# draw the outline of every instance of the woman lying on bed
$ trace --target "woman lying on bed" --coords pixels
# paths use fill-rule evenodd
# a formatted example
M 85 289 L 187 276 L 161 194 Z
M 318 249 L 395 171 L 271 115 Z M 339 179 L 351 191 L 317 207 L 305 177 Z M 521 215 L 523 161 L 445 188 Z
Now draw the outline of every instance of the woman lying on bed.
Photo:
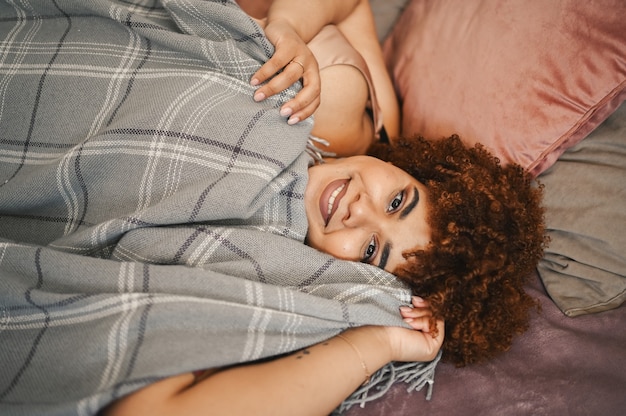
M 531 177 L 518 166 L 504 167 L 482 147 L 466 148 L 456 136 L 439 141 L 395 139 L 393 145 L 377 144 L 370 151 L 390 164 L 367 156 L 330 159 L 310 167 L 305 202 L 308 224 L 307 244 L 342 259 L 366 262 L 395 273 L 416 292 L 429 300 L 414 297 L 412 307 L 401 307 L 402 318 L 414 329 L 369 326 L 351 329 L 325 342 L 286 356 L 256 364 L 179 375 L 156 383 L 114 403 L 106 414 L 212 413 L 217 414 L 327 414 L 388 361 L 424 361 L 433 359 L 443 342 L 443 318 L 446 322 L 444 358 L 461 365 L 483 360 L 509 347 L 513 336 L 526 330 L 529 308 L 535 304 L 521 287 L 541 256 L 544 241 L 540 191 L 531 186 Z M 315 112 L 314 134 L 329 140 L 332 150 L 342 153 L 361 152 L 345 145 L 353 137 L 365 137 L 364 143 L 370 144 L 376 131 L 365 107 L 369 100 L 367 84 L 358 111 L 340 106 L 327 113 L 323 108 L 333 89 L 352 84 L 346 80 L 321 89 L 322 103 L 317 110 L 316 84 L 315 61 L 300 44 L 280 46 L 290 32 L 288 25 L 275 30 L 277 54 L 253 78 L 263 82 L 277 68 L 285 65 L 284 74 L 257 90 L 257 94 L 272 95 L 306 72 L 304 90 L 280 109 L 293 123 Z M 268 16 L 268 37 L 277 18 L 305 16 L 312 23 L 317 9 L 303 10 L 309 2 L 293 8 L 276 0 Z M 353 69 L 341 66 L 337 79 L 355 79 Z M 337 119 L 350 120 L 346 125 L 364 127 L 364 131 L 336 128 Z M 384 120 L 397 133 L 397 112 Z M 310 25 L 308 34 L 294 36 L 308 41 L 318 26 Z M 322 86 L 331 71 L 322 69 Z M 357 11 L 368 2 L 353 2 Z M 337 118 L 333 124 L 326 117 Z
M 55 268 L 39 259 L 66 255 L 65 250 L 101 258 L 104 267 L 121 263 L 144 268 L 144 283 L 136 297 L 159 295 L 158 279 L 150 280 L 147 271 L 182 264 L 196 265 L 178 245 L 166 246 L 159 238 L 180 237 L 179 230 L 210 234 L 202 243 L 211 244 L 228 231 L 285 229 L 284 220 L 275 215 L 265 222 L 264 213 L 289 204 L 290 214 L 298 214 L 294 245 L 300 245 L 307 230 L 306 243 L 337 258 L 365 262 L 396 274 L 427 300 L 413 299 L 413 307 L 399 310 L 410 328 L 367 326 L 347 330 L 341 335 L 303 351 L 257 364 L 212 368 L 201 373 L 171 376 L 128 395 L 107 410 L 112 414 L 141 414 L 209 412 L 276 414 L 328 413 L 379 368 L 391 361 L 427 361 L 436 356 L 446 332 L 445 358 L 461 364 L 480 360 L 508 347 L 512 336 L 525 328 L 527 308 L 534 302 L 522 291 L 522 283 L 541 253 L 543 238 L 539 192 L 531 187 L 529 175 L 514 166 L 503 168 L 483 148 L 466 149 L 457 137 L 435 142 L 395 139 L 392 145 L 375 149 L 385 162 L 365 155 L 313 164 L 304 151 L 305 137 L 296 137 L 298 145 L 266 176 L 248 206 L 233 194 L 237 184 L 221 179 L 248 181 L 255 175 L 240 171 L 251 160 L 263 170 L 264 157 L 245 159 L 249 154 L 261 155 L 277 141 L 285 148 L 284 138 L 256 136 L 242 145 L 236 133 L 221 133 L 208 116 L 194 129 L 188 128 L 183 108 L 167 120 L 168 134 L 152 133 L 142 121 L 169 99 L 156 100 L 151 106 L 138 106 L 133 94 L 164 83 L 151 77 L 136 77 L 119 107 L 97 111 L 96 117 L 106 117 L 106 127 L 91 129 L 91 107 L 79 100 L 52 100 L 55 112 L 86 115 L 63 127 L 63 134 L 50 133 L 55 118 L 42 116 L 48 108 L 40 106 L 31 130 L 19 128 L 26 117 L 3 118 L 2 131 L 16 140 L 2 142 L 3 150 L 27 136 L 24 148 L 44 142 L 55 152 L 42 166 L 2 161 L 5 175 L 1 195 L 3 240 L 19 242 L 5 245 L 3 259 L 37 246 L 37 255 L 19 257 L 28 264 L 34 256 L 37 267 L 19 269 L 25 275 L 32 270 L 43 300 L 49 275 L 68 275 L 67 267 Z M 84 15 L 92 25 L 106 19 L 111 42 L 133 30 L 158 39 L 168 31 L 162 26 L 111 21 L 108 9 L 101 20 L 80 10 L 67 31 L 80 40 L 89 30 L 71 32 Z M 92 292 L 102 287 L 117 299 L 131 290 L 113 274 L 98 278 L 83 279 L 92 299 L 104 294 Z M 56 174 L 77 178 L 78 188 L 69 189 L 86 198 L 81 215 L 67 213 L 62 193 L 73 185 L 71 179 L 58 186 Z M 137 74 L 153 71 L 168 43 L 154 42 Z M 197 267 L 208 276 L 226 280 L 227 274 L 209 258 Z M 288 57 L 286 75 L 299 77 L 300 65 L 289 61 L 300 58 L 308 74 L 311 63 L 298 53 Z M 62 78 L 63 94 L 84 97 L 84 84 Z M 153 336 L 140 339 L 156 351 L 165 335 L 155 321 Z M 219 85 L 234 85 L 228 92 L 231 97 L 242 91 L 240 79 L 227 84 L 229 74 L 219 73 Z M 363 109 L 337 117 L 368 125 L 367 112 Z M 198 134 L 186 143 L 194 148 L 183 155 L 166 153 L 164 149 L 179 149 L 191 130 Z M 67 322 L 62 320 L 45 335 L 53 340 L 62 338 Z M 186 171 L 185 161 L 200 153 L 210 161 Z M 64 293 L 78 293 L 79 282 L 59 279 Z M 218 336 L 206 336 L 220 348 L 236 349 Z M 82 67 L 90 63 L 91 54 L 71 54 Z M 171 84 L 185 86 L 185 91 L 198 91 L 177 75 Z M 93 101 L 99 109 L 103 95 L 93 88 Z M 293 105 L 292 118 L 306 117 L 298 105 Z M 176 187 L 165 181 L 174 170 L 178 173 Z M 334 21 L 332 15 L 316 19 L 310 14 L 310 22 Z M 215 263 L 232 253 L 226 244 Z M 220 158 L 234 160 L 233 165 L 211 163 Z M 231 105 L 229 115 L 242 114 L 242 109 Z M 269 248 L 255 246 L 256 251 L 275 254 Z M 120 377 L 119 383 L 146 381 Z M 201 201 L 193 212 L 187 201 Z M 20 87 L 34 78 L 17 78 Z M 126 341 L 128 333 L 110 329 Z M 135 180 L 149 170 L 147 182 Z M 128 190 L 130 181 L 138 188 L 136 193 Z M 64 47 L 56 52 L 68 60 Z M 49 75 L 46 86 L 59 79 Z M 68 140 L 64 148 L 53 140 Z M 27 216 L 29 228 L 23 227 L 24 212 Z M 19 384 L 21 369 L 12 379 Z M 54 88 L 43 88 L 42 97 L 49 93 Z M 293 241 L 276 231 L 279 239 Z M 151 95 L 141 95 L 143 104 Z M 84 295 L 71 300 L 84 301 Z
M 483 360 L 509 348 L 513 336 L 527 329 L 528 309 L 535 304 L 522 287 L 543 251 L 543 223 L 539 189 L 532 188 L 529 175 L 517 166 L 503 167 L 482 147 L 466 148 L 457 136 L 433 142 L 423 139 L 399 140 L 392 146 L 380 145 L 375 151 L 390 164 L 368 156 L 356 156 L 311 166 L 305 196 L 305 206 L 309 225 L 308 244 L 339 258 L 370 263 L 395 273 L 417 293 L 424 294 L 428 301 L 414 296 L 412 307 L 401 307 L 400 314 L 413 329 L 369 326 L 351 329 L 327 341 L 290 355 L 261 363 L 180 375 L 155 383 L 114 403 L 105 413 L 111 415 L 194 413 L 231 414 L 328 414 L 376 371 L 390 361 L 427 361 L 433 359 L 443 342 L 443 322 L 437 318 L 446 318 L 444 357 L 460 365 Z M 409 155 L 420 155 L 419 162 Z
M 457 137 L 432 143 L 425 140 L 398 140 L 393 147 L 378 146 L 374 150 L 392 165 L 367 157 L 332 160 L 311 167 L 305 198 L 309 228 L 307 244 L 340 258 L 366 262 L 396 273 L 419 293 L 426 294 L 440 316 L 450 319 L 449 335 L 445 344 L 446 358 L 460 364 L 481 360 L 509 346 L 513 335 L 525 330 L 527 310 L 534 302 L 522 291 L 522 284 L 540 256 L 542 244 L 542 214 L 539 208 L 539 192 L 530 188 L 530 178 L 518 167 L 501 168 L 487 152 L 481 149 L 466 149 Z M 442 343 L 442 324 L 435 330 L 428 303 L 416 297 L 412 308 L 405 308 L 400 312 L 416 332 L 398 328 L 366 327 L 348 330 L 341 336 L 292 355 L 259 364 L 202 372 L 199 379 L 191 374 L 180 375 L 153 385 L 120 401 L 110 409 L 111 414 L 156 412 L 153 407 L 189 412 L 194 409 L 223 409 L 228 413 L 246 412 L 280 414 L 322 414 L 330 412 L 376 370 L 391 360 L 431 360 Z M 278 61 L 299 77 L 301 66 L 289 62 L 293 59 L 307 60 L 298 53 Z M 312 106 L 292 112 L 292 117 L 306 117 Z M 335 143 L 336 136 L 328 137 L 314 128 L 313 132 Z M 294 100 L 309 101 L 303 90 Z M 282 106 L 298 108 L 301 104 L 291 101 Z M 276 92 L 283 86 L 280 79 L 275 79 Z M 317 110 L 315 127 L 322 124 Z M 270 83 L 260 90 L 267 94 Z M 290 395 L 278 395 L 289 389 Z M 356 119 L 348 113 L 345 118 Z
M 429 211 L 429 226 L 441 232 L 429 236 L 432 252 L 426 257 L 414 250 L 408 267 L 397 267 L 402 261 L 392 263 L 388 269 L 408 283 L 416 294 L 427 295 L 438 316 L 445 319 L 448 335 L 444 344 L 446 358 L 460 365 L 479 361 L 509 347 L 513 334 L 525 331 L 526 311 L 533 302 L 517 285 L 534 270 L 543 246 L 543 220 L 538 191 L 529 188 L 530 177 L 517 167 L 507 167 L 516 171 L 510 177 L 510 190 L 500 189 L 505 185 L 481 181 L 492 175 L 496 179 L 501 173 L 492 157 L 483 150 L 472 150 L 472 157 L 459 141 L 451 138 L 441 143 L 430 144 L 421 139 L 398 138 L 399 124 L 398 105 L 377 38 L 371 9 L 368 0 L 308 2 L 304 5 L 287 0 L 252 2 L 239 0 L 239 4 L 255 18 L 261 18 L 268 37 L 276 47 L 274 55 L 252 76 L 253 83 L 269 80 L 254 93 L 266 97 L 277 93 L 302 77 L 304 88 L 296 97 L 282 106 L 280 110 L 299 120 L 315 114 L 313 133 L 330 142 L 330 150 L 346 155 L 359 154 L 361 145 L 366 144 L 371 154 L 400 167 L 423 183 L 429 183 L 429 201 L 436 201 L 437 208 Z M 501 205 L 516 206 L 515 200 L 529 201 L 528 208 L 519 205 L 507 220 L 491 218 L 490 211 L 498 211 Z M 496 290 L 491 285 L 511 277 L 512 291 L 503 286 Z M 449 176 L 447 184 L 435 190 L 433 182 Z M 317 249 L 328 250 L 328 246 L 310 240 Z M 365 69 L 355 70 L 358 54 Z M 508 310 L 509 322 L 502 321 L 502 310 Z M 461 236 L 474 230 L 472 242 Z M 516 262 L 514 251 L 526 252 Z M 481 220 L 490 227 L 479 232 Z M 387 146 L 383 133 L 395 146 Z M 464 166 L 463 157 L 474 161 Z M 459 241 L 449 241 L 450 235 L 454 235 Z M 333 28 L 333 35 L 322 36 Z M 348 54 L 349 58 L 338 57 L 340 53 Z M 484 193 L 480 200 L 473 193 Z M 498 299 L 493 305 L 486 299 Z M 318 70 L 316 59 L 323 62 Z M 518 195 L 505 195 L 514 190 Z M 292 63 L 302 62 L 302 68 Z M 460 173 L 458 177 L 447 169 Z M 342 258 L 341 253 L 330 253 Z

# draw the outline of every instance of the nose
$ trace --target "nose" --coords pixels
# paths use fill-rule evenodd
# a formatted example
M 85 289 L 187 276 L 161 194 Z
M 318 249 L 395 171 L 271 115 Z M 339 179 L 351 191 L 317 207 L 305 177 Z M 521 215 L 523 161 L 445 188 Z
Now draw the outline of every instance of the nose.
M 359 194 L 349 203 L 347 213 L 343 220 L 344 226 L 352 228 L 366 226 L 376 221 L 376 217 L 373 202 L 367 194 Z

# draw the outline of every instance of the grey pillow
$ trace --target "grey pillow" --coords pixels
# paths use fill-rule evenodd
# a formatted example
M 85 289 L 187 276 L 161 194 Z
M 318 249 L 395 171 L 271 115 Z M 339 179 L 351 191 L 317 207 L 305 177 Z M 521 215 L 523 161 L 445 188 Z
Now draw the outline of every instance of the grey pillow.
M 567 150 L 552 167 L 538 178 L 545 186 L 546 223 L 551 241 L 544 258 L 538 266 L 538 272 L 550 297 L 567 316 L 575 316 L 602 311 L 618 307 L 626 298 L 626 102 L 616 112 L 579 144 Z
M 370 0 L 370 3 L 374 17 L 378 38 L 381 43 L 389 33 L 393 25 L 408 2 L 408 0 Z

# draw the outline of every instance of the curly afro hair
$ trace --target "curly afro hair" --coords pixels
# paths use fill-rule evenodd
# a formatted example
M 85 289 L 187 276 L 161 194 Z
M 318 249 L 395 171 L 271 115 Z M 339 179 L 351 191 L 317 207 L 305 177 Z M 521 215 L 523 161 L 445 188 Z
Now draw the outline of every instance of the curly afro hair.
M 435 318 L 444 319 L 446 323 L 443 359 L 459 366 L 482 361 L 510 348 L 513 338 L 527 329 L 530 309 L 539 304 L 526 293 L 523 286 L 536 268 L 548 240 L 545 234 L 544 211 L 541 205 L 543 186 L 535 184 L 531 175 L 517 164 L 503 165 L 480 144 L 468 147 L 456 136 L 433 141 L 418 137 L 396 139 L 392 145 L 376 143 L 368 150 L 371 155 L 390 162 L 406 171 L 428 187 L 429 215 L 428 221 L 431 228 L 431 242 L 427 248 L 403 253 L 407 261 L 394 272 L 413 292 L 429 301 Z

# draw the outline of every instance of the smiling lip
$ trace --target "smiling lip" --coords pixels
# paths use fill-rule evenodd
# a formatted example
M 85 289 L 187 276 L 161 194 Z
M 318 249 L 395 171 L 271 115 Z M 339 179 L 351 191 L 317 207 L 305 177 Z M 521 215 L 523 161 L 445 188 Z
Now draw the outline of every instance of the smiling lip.
M 319 206 L 322 217 L 327 225 L 335 212 L 336 212 L 341 199 L 345 194 L 348 187 L 347 185 L 349 181 L 346 179 L 341 179 L 330 182 L 322 193 L 319 202 Z

